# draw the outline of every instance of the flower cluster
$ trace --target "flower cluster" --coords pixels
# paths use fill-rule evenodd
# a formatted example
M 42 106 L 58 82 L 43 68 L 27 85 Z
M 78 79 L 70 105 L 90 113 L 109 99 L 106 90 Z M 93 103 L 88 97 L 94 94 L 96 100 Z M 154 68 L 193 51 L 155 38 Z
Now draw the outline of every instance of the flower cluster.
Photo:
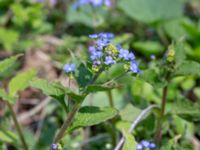
M 95 39 L 95 41 L 94 45 L 90 46 L 89 47 L 88 49 L 90 54 L 90 58 L 92 62 L 92 68 L 94 71 L 98 71 L 102 66 L 109 66 L 116 63 L 120 62 L 125 64 L 126 70 L 131 71 L 134 73 L 139 73 L 140 71 L 138 65 L 138 64 L 135 59 L 135 55 L 127 50 L 122 48 L 120 45 L 116 45 L 112 44 L 112 39 L 114 38 L 114 34 L 110 33 L 103 32 L 103 33 L 89 35 L 90 38 Z
M 147 148 L 150 149 L 155 149 L 156 148 L 156 144 L 145 140 L 142 140 L 138 145 L 137 143 L 136 150 L 142 150 Z
M 106 7 L 110 7 L 112 5 L 112 1 L 110 0 L 78 0 L 74 3 L 73 7 L 76 9 L 82 6 L 83 5 L 89 4 L 93 6 L 94 7 L 99 7 L 103 5 L 108 6 Z
M 65 64 L 63 68 L 63 69 L 66 73 L 70 73 L 74 72 L 76 68 L 75 64 Z

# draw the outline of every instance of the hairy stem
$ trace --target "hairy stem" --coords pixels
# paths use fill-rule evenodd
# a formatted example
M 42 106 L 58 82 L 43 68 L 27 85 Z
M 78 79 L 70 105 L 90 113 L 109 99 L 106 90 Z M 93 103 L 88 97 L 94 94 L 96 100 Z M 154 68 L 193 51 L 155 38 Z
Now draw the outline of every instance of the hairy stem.
M 109 103 L 109 105 L 112 107 L 114 107 L 113 97 L 112 94 L 111 90 L 107 91 L 107 92 Z
M 162 139 L 162 130 L 163 118 L 165 114 L 166 101 L 167 97 L 168 89 L 168 85 L 166 85 L 163 89 L 162 93 L 162 97 L 161 108 L 160 115 L 158 119 L 157 126 L 157 128 L 154 140 L 155 140 L 156 144 L 157 144 L 159 145 Z M 171 72 L 167 72 L 166 77 L 165 79 L 167 80 L 165 81 L 169 81 L 170 73 Z
M 6 103 L 8 107 L 11 112 L 12 117 L 16 128 L 21 141 L 24 148 L 24 150 L 28 150 L 28 147 L 26 142 L 22 131 L 20 125 L 18 121 L 15 113 L 13 109 L 11 104 L 8 102 Z
M 80 104 L 75 104 L 72 109 L 71 112 L 70 111 L 66 119 L 63 124 L 54 140 L 54 143 L 58 143 L 62 138 L 65 134 L 65 132 L 71 124 L 74 118 L 80 107 Z
M 111 119 L 110 122 L 111 124 L 110 133 L 112 140 L 112 144 L 115 145 L 116 145 L 116 143 L 117 135 L 115 131 L 115 127 L 111 125 L 114 125 L 114 121 L 115 123 L 114 119 Z M 114 104 L 112 92 L 110 89 L 109 91 L 107 91 L 108 98 L 110 107 L 114 107 Z
M 157 130 L 155 136 L 155 141 L 158 145 L 162 139 L 162 130 L 163 118 L 165 114 L 166 99 L 167 94 L 168 90 L 168 86 L 165 86 L 163 89 L 162 99 L 161 106 L 161 111 L 160 116 L 157 123 Z
M 137 125 L 148 112 L 149 114 L 149 110 L 150 112 L 153 108 L 158 107 L 156 105 L 152 105 L 143 110 L 140 114 L 136 119 L 137 120 L 134 120 L 130 128 L 129 129 L 129 133 L 130 133 L 134 130 Z M 120 150 L 120 149 L 125 141 L 125 139 L 126 138 L 122 137 L 117 145 L 114 150 Z

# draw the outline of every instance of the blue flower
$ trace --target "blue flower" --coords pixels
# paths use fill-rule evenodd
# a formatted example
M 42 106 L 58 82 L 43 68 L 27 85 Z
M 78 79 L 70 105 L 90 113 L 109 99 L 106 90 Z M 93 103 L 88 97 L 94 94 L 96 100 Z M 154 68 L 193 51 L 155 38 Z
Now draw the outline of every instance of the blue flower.
M 154 60 L 156 59 L 155 55 L 151 55 L 150 57 L 153 61 Z
M 93 65 L 100 65 L 101 63 L 101 61 L 99 60 L 97 60 L 93 62 Z
M 154 143 L 150 143 L 149 148 L 151 149 L 155 149 L 156 148 L 156 144 Z
M 143 150 L 143 146 L 141 144 L 137 144 L 136 149 L 137 150 Z
M 135 59 L 135 55 L 131 52 L 127 51 L 129 50 L 124 49 L 120 49 L 119 52 L 119 58 L 123 58 L 125 60 L 134 60 Z
M 100 39 L 95 42 L 95 43 L 97 47 L 98 50 L 101 50 L 105 47 L 109 45 L 110 41 L 111 40 L 104 39 Z
M 150 142 L 145 140 L 143 140 L 142 142 L 141 140 L 141 145 L 145 148 L 149 148 L 150 144 Z
M 113 39 L 114 38 L 114 34 L 113 33 L 105 32 L 101 32 L 103 33 L 99 33 L 99 38 L 106 39 Z
M 113 59 L 111 56 L 106 56 L 105 59 L 105 64 L 108 65 L 115 64 L 117 62 L 114 60 Z
M 73 8 L 77 9 L 83 5 L 91 4 L 93 7 L 99 7 L 103 5 L 108 6 L 106 7 L 110 7 L 112 4 L 111 0 L 78 0 L 73 4 Z
M 156 148 L 156 144 L 145 140 L 142 140 L 138 145 L 137 143 L 136 150 L 139 150 L 148 149 L 146 148 L 151 149 L 155 149 Z
M 91 54 L 90 58 L 92 59 L 90 60 L 96 60 L 94 59 L 100 58 L 104 55 L 103 54 L 101 51 L 93 51 Z
M 65 64 L 63 68 L 66 73 L 74 72 L 76 68 L 75 64 Z
M 140 70 L 136 61 L 132 60 L 134 61 L 131 61 L 130 66 L 130 71 L 132 71 L 134 73 L 139 73 L 140 71 Z
M 52 150 L 57 150 L 58 147 L 57 144 L 52 144 L 51 147 Z
M 88 49 L 89 53 L 91 53 L 97 50 L 95 46 L 89 46 Z
M 108 6 L 106 7 L 111 7 L 112 5 L 112 4 L 111 0 L 104 0 L 104 5 Z
M 97 34 L 92 34 L 88 36 L 91 37 L 89 38 L 95 39 L 99 37 L 99 35 Z
M 91 0 L 90 3 L 95 7 L 102 6 L 103 4 L 103 0 Z
M 135 58 L 135 56 L 131 51 L 128 55 L 129 60 L 134 60 Z
M 89 35 L 90 38 L 95 39 L 99 38 L 100 39 L 113 39 L 114 38 L 114 34 L 109 32 L 100 32 L 102 33 L 94 34 Z
M 124 49 L 120 49 L 119 52 L 119 58 L 122 58 L 126 60 L 129 60 L 129 51 Z

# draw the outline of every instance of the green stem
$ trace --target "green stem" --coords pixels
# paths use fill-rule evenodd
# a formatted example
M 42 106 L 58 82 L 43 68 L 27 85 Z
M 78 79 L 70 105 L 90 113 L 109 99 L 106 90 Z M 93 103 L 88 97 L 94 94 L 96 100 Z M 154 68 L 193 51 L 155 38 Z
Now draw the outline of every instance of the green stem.
M 65 132 L 71 124 L 74 118 L 80 107 L 80 103 L 78 103 L 74 105 L 71 111 L 71 113 L 70 111 L 66 119 L 63 124 L 54 140 L 54 143 L 58 143 L 62 138 L 65 134 Z
M 101 68 L 100 69 L 92 78 L 89 82 L 88 85 L 91 84 L 93 84 L 97 79 L 102 72 L 104 68 L 103 67 Z
M 71 124 L 76 114 L 80 108 L 81 107 L 81 103 L 77 103 L 71 108 L 73 109 L 69 112 L 67 117 L 59 131 L 54 140 L 53 143 L 57 143 L 62 139 L 65 134 L 66 131 Z M 93 77 L 89 83 L 89 84 L 93 84 L 96 80 L 103 70 L 103 69 L 104 68 L 100 69 L 100 71 Z
M 166 101 L 166 97 L 168 89 L 168 88 L 166 85 L 163 90 L 163 94 L 161 106 L 161 111 L 160 116 L 157 123 L 157 130 L 155 136 L 155 140 L 157 144 L 160 144 L 160 142 L 162 139 L 162 129 L 163 119 L 165 112 Z
M 107 92 L 109 103 L 109 105 L 112 107 L 114 107 L 113 96 L 112 95 L 112 91 L 110 90 L 108 91 Z
M 110 129 L 110 133 L 112 140 L 112 142 L 113 146 L 117 144 L 116 143 L 117 135 L 115 131 L 115 127 L 113 126 L 115 122 L 114 119 L 111 119 L 110 121 L 111 125 L 112 125 Z M 108 98 L 110 107 L 114 107 L 114 104 L 112 92 L 110 89 L 109 91 L 107 91 Z
M 24 150 L 28 150 L 28 147 L 24 137 L 20 126 L 15 113 L 13 109 L 11 104 L 8 102 L 6 103 L 8 107 L 11 112 L 12 117 L 16 128 L 19 135 L 21 141 L 24 148 Z
M 166 85 L 163 89 L 162 93 L 162 97 L 161 108 L 160 115 L 158 119 L 157 125 L 157 129 L 154 140 L 155 140 L 155 142 L 159 145 L 162 139 L 162 130 L 163 118 L 165 114 L 166 101 L 167 97 L 168 89 L 168 85 Z M 167 72 L 166 79 L 168 82 L 169 80 L 170 72 Z
M 127 72 L 123 72 L 123 73 L 118 76 L 117 76 L 110 80 L 104 83 L 103 85 L 105 85 L 105 86 L 119 79 L 124 76 Z

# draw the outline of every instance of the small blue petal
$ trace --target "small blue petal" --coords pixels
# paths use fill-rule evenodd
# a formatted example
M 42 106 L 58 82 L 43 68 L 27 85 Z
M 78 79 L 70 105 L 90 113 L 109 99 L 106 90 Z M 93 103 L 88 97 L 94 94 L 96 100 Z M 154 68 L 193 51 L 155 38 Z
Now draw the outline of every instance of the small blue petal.
M 108 65 L 115 64 L 117 62 L 114 60 L 113 59 L 111 56 L 106 56 L 105 60 L 105 64 Z
M 151 149 L 155 149 L 156 148 L 156 144 L 154 143 L 150 143 L 149 148 Z
M 143 140 L 142 142 L 141 140 L 141 145 L 145 148 L 149 148 L 150 144 L 150 142 L 145 140 Z
M 141 144 L 137 144 L 136 149 L 137 150 L 143 150 L 143 146 Z
M 99 37 L 98 34 L 93 34 L 89 35 L 90 38 L 94 39 Z
M 74 72 L 76 68 L 75 64 L 65 64 L 63 68 L 66 73 Z
M 58 144 L 52 144 L 51 146 L 52 150 L 56 150 L 58 146 L 56 145 Z
M 120 49 L 119 52 L 119 57 L 124 59 L 127 60 L 129 59 L 129 51 L 125 49 Z
M 129 60 L 134 60 L 135 58 L 135 56 L 131 51 L 128 55 Z
M 96 47 L 94 46 L 89 46 L 88 49 L 89 52 L 91 53 L 95 51 L 96 51 Z
M 130 68 L 130 70 L 134 73 L 139 73 L 140 71 L 140 70 L 136 61 L 131 61 Z M 142 140 L 142 142 L 143 142 L 143 141 Z

